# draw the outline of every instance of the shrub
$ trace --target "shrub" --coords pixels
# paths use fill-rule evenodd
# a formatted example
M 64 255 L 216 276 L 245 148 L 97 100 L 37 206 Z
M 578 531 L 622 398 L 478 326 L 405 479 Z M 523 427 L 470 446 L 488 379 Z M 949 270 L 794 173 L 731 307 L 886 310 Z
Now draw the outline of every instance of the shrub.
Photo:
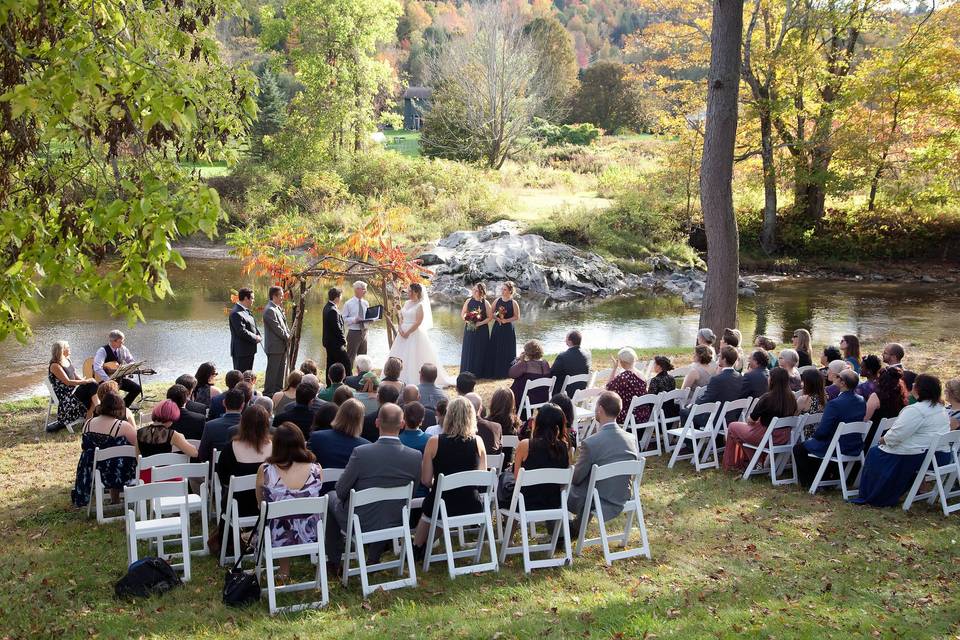
M 566 144 L 582 146 L 590 145 L 601 136 L 602 130 L 589 123 L 554 125 L 541 118 L 534 118 L 533 135 L 549 145 L 562 145 Z

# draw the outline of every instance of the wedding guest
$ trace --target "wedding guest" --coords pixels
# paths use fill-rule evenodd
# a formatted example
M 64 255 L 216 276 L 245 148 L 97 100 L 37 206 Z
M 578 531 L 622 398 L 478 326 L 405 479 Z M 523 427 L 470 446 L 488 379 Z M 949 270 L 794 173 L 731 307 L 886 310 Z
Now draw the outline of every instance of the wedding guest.
M 420 401 L 425 408 L 436 409 L 436 404 L 441 398 L 446 398 L 446 392 L 435 384 L 438 376 L 438 370 L 436 365 L 427 363 L 421 366 L 420 373 L 420 382 L 418 388 L 420 395 Z
M 193 393 L 193 400 L 209 407 L 213 397 L 218 395 L 223 392 L 214 384 L 217 376 L 219 375 L 216 365 L 212 362 L 207 362 L 200 364 L 195 374 L 196 384 Z
M 744 367 L 744 354 L 740 345 L 742 341 L 742 334 L 738 329 L 725 328 L 721 336 L 720 343 L 720 351 L 726 346 L 730 346 L 737 351 L 738 357 L 737 361 L 734 367 L 737 372 L 741 372 Z
M 362 436 L 371 442 L 375 442 L 379 437 L 379 431 L 376 423 L 381 411 L 385 405 L 396 405 L 399 410 L 399 392 L 394 386 L 381 386 L 377 392 L 377 408 L 367 413 L 364 420 Z
M 423 452 L 430 437 L 422 430 L 424 413 L 424 406 L 419 402 L 413 401 L 403 405 L 403 429 L 399 436 L 401 441 L 404 445 Z
M 714 353 L 713 348 L 707 345 L 698 345 L 695 349 L 693 363 L 683 380 L 681 388 L 685 388 L 690 389 L 690 397 L 693 397 L 698 388 L 707 386 L 712 375 L 715 369 L 714 364 Z
M 543 344 L 536 340 L 531 340 L 524 344 L 522 354 L 514 360 L 508 372 L 508 376 L 513 380 L 511 387 L 519 407 L 527 381 L 549 377 L 550 371 L 550 366 L 543 358 Z M 537 389 L 529 394 L 529 401 L 534 404 L 545 402 L 549 399 L 550 389 Z M 531 416 L 521 416 L 522 420 Z
M 311 431 L 311 437 L 314 432 L 332 429 L 333 423 L 338 412 L 339 406 L 332 402 L 326 403 L 317 410 L 314 414 Z
M 842 337 L 839 345 L 844 359 L 856 373 L 860 374 L 860 345 L 858 337 L 854 335 L 849 334 Z
M 260 406 L 267 410 L 269 414 L 273 415 L 274 409 L 273 402 L 271 398 L 261 395 L 257 395 L 251 402 L 252 405 Z
M 127 409 L 121 397 L 113 392 L 103 398 L 99 407 L 100 413 L 85 423 L 81 434 L 81 451 L 76 470 L 75 485 L 71 493 L 71 502 L 75 507 L 86 507 L 90 498 L 93 481 L 93 457 L 96 449 L 104 450 L 116 446 L 131 445 L 135 446 L 137 441 L 136 429 L 133 424 L 125 420 Z M 98 464 L 103 484 L 110 492 L 112 501 L 116 503 L 119 499 L 119 490 L 133 480 L 136 472 L 136 457 L 119 457 L 106 460 Z
M 349 375 L 344 380 L 344 384 L 351 387 L 356 391 L 362 391 L 365 379 L 371 373 L 372 365 L 372 361 L 368 355 L 358 355 L 354 363 L 357 373 L 356 375 Z
M 490 325 L 493 321 L 493 310 L 486 298 L 486 290 L 483 283 L 476 283 L 471 292 L 471 297 L 464 301 L 461 311 L 461 317 L 464 323 L 464 334 L 461 354 L 460 371 L 469 371 L 481 378 L 489 377 L 489 369 L 488 364 L 493 364 L 489 357 L 490 347 Z
M 311 375 L 318 376 L 319 369 L 317 363 L 312 359 L 305 359 L 300 365 L 299 369 L 303 375 Z
M 260 394 L 256 387 L 258 378 L 257 374 L 252 370 L 247 370 L 242 373 L 243 382 L 249 385 L 251 390 L 252 397 L 258 397 Z
M 220 417 L 224 412 L 224 392 L 211 397 L 208 407 L 207 415 L 208 419 L 215 419 Z M 233 389 L 239 384 L 243 383 L 243 375 L 241 371 L 237 370 L 229 370 L 225 376 L 226 391 Z
M 521 422 L 515 411 L 516 408 L 515 399 L 512 392 L 508 389 L 500 388 L 493 393 L 487 415 L 488 419 L 499 424 L 501 428 L 502 435 L 516 435 L 520 428 Z
M 902 371 L 891 367 L 885 367 L 878 376 L 875 390 L 866 400 L 866 408 L 863 420 L 871 422 L 871 428 L 866 438 L 866 446 L 870 446 L 882 420 L 886 418 L 896 418 L 908 404 L 908 392 L 902 381 Z
M 695 346 L 708 346 L 712 348 L 716 340 L 716 334 L 709 328 L 705 327 L 698 330 L 696 342 Z
M 483 442 L 485 450 L 491 454 L 495 455 L 501 453 L 502 447 L 502 429 L 499 423 L 482 418 L 483 410 L 482 398 L 476 393 L 472 393 L 464 396 L 471 404 L 476 413 L 476 432 Z
M 648 386 L 648 393 L 655 394 L 670 392 L 676 390 L 676 378 L 669 373 L 674 369 L 671 359 L 664 356 L 656 356 L 654 359 L 654 371 L 655 375 L 651 377 Z M 679 415 L 679 407 L 675 401 L 664 404 L 662 408 L 665 416 L 670 419 Z
M 211 460 L 213 448 L 222 451 L 232 436 L 241 419 L 241 413 L 245 407 L 245 399 L 243 393 L 237 389 L 230 389 L 222 394 L 225 411 L 220 418 L 208 420 L 205 424 L 199 450 L 199 461 L 204 462 Z
M 782 368 L 786 370 L 790 379 L 790 386 L 792 391 L 796 392 L 800 390 L 802 384 L 800 374 L 797 369 L 799 361 L 799 357 L 798 352 L 792 349 L 782 349 L 778 357 L 778 367 Z
M 722 463 L 725 470 L 745 470 L 754 452 L 745 449 L 742 444 L 758 445 L 774 418 L 796 416 L 798 409 L 797 400 L 790 388 L 789 374 L 783 369 L 777 368 L 770 373 L 769 382 L 769 390 L 761 396 L 751 412 L 746 422 L 733 422 L 728 425 L 727 438 Z M 775 429 L 772 435 L 773 444 L 782 445 L 790 442 L 791 426 L 780 429 Z
M 48 369 L 48 379 L 58 400 L 57 421 L 46 427 L 47 432 L 54 432 L 82 419 L 93 415 L 93 411 L 99 403 L 96 395 L 98 384 L 94 378 L 82 378 L 77 372 L 69 357 L 71 353 L 69 343 L 65 341 L 58 341 L 53 343 Z
M 860 370 L 861 377 L 865 379 L 857 388 L 856 393 L 867 400 L 875 389 L 877 379 L 883 367 L 883 365 L 879 357 L 871 354 L 862 359 Z
M 203 430 L 205 423 L 205 416 L 188 410 L 186 406 L 188 392 L 186 388 L 178 384 L 176 384 L 167 389 L 166 398 L 174 402 L 180 410 L 179 418 L 173 423 L 172 428 L 189 440 L 199 440 L 202 436 Z
M 912 484 L 929 449 L 934 446 L 939 438 L 950 430 L 950 420 L 941 402 L 941 381 L 934 376 L 922 374 L 916 377 L 913 394 L 917 402 L 904 408 L 894 424 L 881 438 L 879 446 L 871 448 L 867 455 L 862 473 L 858 496 L 850 502 L 881 507 L 895 505 Z M 936 452 L 941 464 L 949 464 L 948 453 Z M 900 373 L 898 369 L 889 368 L 886 370 Z
M 798 443 L 794 448 L 794 457 L 799 484 L 804 487 L 809 487 L 812 482 L 821 463 L 820 458 L 810 458 L 810 453 L 823 457 L 840 423 L 846 423 L 862 421 L 866 410 L 865 401 L 854 392 L 859 381 L 859 375 L 848 369 L 840 373 L 839 380 L 841 391 L 837 398 L 828 402 L 823 412 L 823 416 L 812 437 Z M 841 452 L 846 455 L 856 455 L 863 451 L 863 441 L 860 435 L 852 434 L 841 437 L 839 444 Z
M 502 379 L 508 377 L 512 364 L 516 360 L 517 347 L 514 323 L 518 322 L 520 318 L 520 309 L 518 303 L 514 300 L 515 286 L 513 282 L 507 281 L 501 286 L 501 294 L 493 306 L 493 313 L 494 323 L 492 327 L 490 343 L 490 354 L 492 358 L 489 365 L 490 376 L 495 379 Z
M 426 429 L 425 433 L 430 436 L 438 435 L 443 432 L 443 426 L 446 412 L 449 401 L 446 397 L 438 401 L 436 409 L 437 424 Z M 512 398 L 512 392 L 508 391 L 511 395 Z
M 316 410 L 311 406 L 319 390 L 319 386 L 308 381 L 303 381 L 297 387 L 295 404 L 287 405 L 284 410 L 276 415 L 272 421 L 275 428 L 285 422 L 291 422 L 299 426 L 308 439 L 311 430 L 314 416 Z
M 269 503 L 292 499 L 316 497 L 321 495 L 322 477 L 322 467 L 316 463 L 314 454 L 307 450 L 301 430 L 294 425 L 286 423 L 279 426 L 273 434 L 271 454 L 257 472 L 256 497 L 258 501 Z M 270 521 L 269 532 L 272 547 L 303 545 L 317 542 L 319 517 L 314 515 L 281 518 Z M 282 583 L 289 579 L 290 567 L 290 558 L 279 558 L 277 579 Z
M 293 370 L 288 375 L 286 379 L 285 388 L 281 391 L 276 392 L 273 396 L 274 408 L 274 413 L 279 413 L 283 411 L 285 407 L 296 400 L 296 391 L 297 387 L 302 381 L 304 373 L 299 370 Z
M 823 350 L 820 361 L 820 371 L 826 380 L 827 374 L 827 368 L 830 362 L 843 359 L 842 355 L 840 351 L 837 347 L 828 345 Z
M 587 382 L 571 383 L 568 388 L 563 388 L 564 379 L 568 376 L 584 375 L 590 373 L 591 361 L 590 353 L 581 349 L 582 335 L 580 331 L 574 330 L 568 333 L 566 337 L 567 350 L 557 356 L 550 370 L 549 375 L 556 378 L 556 383 L 553 389 L 554 394 L 563 392 L 572 397 L 575 392 L 586 388 Z
M 113 380 L 109 380 L 100 384 L 97 390 L 98 403 L 102 403 L 103 399 L 110 393 L 120 395 L 121 391 L 117 382 Z M 128 407 L 125 414 L 125 420 L 137 428 L 137 421 L 135 415 Z M 100 406 L 98 405 L 94 411 L 95 416 L 100 414 Z
M 946 410 L 950 421 L 950 429 L 953 430 L 960 428 L 960 378 L 954 378 L 945 382 L 944 389 L 944 393 L 947 406 Z
M 420 403 L 423 407 L 421 400 L 418 386 L 410 384 L 404 387 L 400 395 L 399 403 L 401 407 L 405 407 L 407 403 L 412 402 Z M 424 415 L 422 419 L 422 425 L 429 428 L 437 423 L 435 411 L 424 407 Z
M 336 390 L 333 397 L 333 404 L 338 407 L 342 405 L 346 400 L 355 398 L 355 394 L 352 388 L 345 385 L 343 385 Z
M 153 408 L 151 415 L 151 423 L 137 430 L 136 438 L 138 455 L 147 457 L 163 453 L 171 453 L 175 447 L 192 459 L 198 457 L 198 449 L 186 440 L 182 434 L 174 430 L 172 426 L 180 417 L 180 410 L 172 400 L 164 400 Z M 141 470 L 140 479 L 147 483 L 151 482 L 151 469 Z
M 697 402 L 699 404 L 718 402 L 722 405 L 726 402 L 739 399 L 742 386 L 742 376 L 735 370 L 734 366 L 740 356 L 735 348 L 727 344 L 721 348 L 719 363 L 720 369 L 717 374 L 712 377 Z M 702 429 L 708 416 L 701 414 L 695 418 L 695 426 Z M 681 422 L 685 423 L 693 405 L 681 410 Z
M 756 337 L 755 344 L 756 347 L 763 350 L 767 356 L 767 370 L 773 369 L 776 365 L 776 357 L 775 352 L 777 344 L 772 338 L 760 335 Z
M 553 395 L 548 402 L 557 406 L 563 411 L 567 428 L 567 440 L 573 448 L 576 446 L 573 431 L 576 424 L 575 413 L 575 409 L 570 397 L 566 394 L 561 392 Z M 524 436 L 529 438 L 529 433 Z
M 183 385 L 188 391 L 188 398 L 185 407 L 190 411 L 206 416 L 209 406 L 194 400 L 193 396 L 197 383 L 195 376 L 188 374 L 182 374 L 175 380 L 175 384 Z
M 793 349 L 798 353 L 798 367 L 812 366 L 812 351 L 811 344 L 812 338 L 810 333 L 807 329 L 801 328 L 794 331 L 792 338 Z
M 840 391 L 840 387 L 837 382 L 839 374 L 846 370 L 850 369 L 849 364 L 843 360 L 834 360 L 827 364 L 826 382 L 829 383 L 825 390 L 829 401 L 837 397 Z
M 349 460 L 354 448 L 370 443 L 359 435 L 362 431 L 364 415 L 363 406 L 358 400 L 348 399 L 339 407 L 332 423 L 332 429 L 312 432 L 309 441 L 309 448 L 314 453 L 319 464 L 326 469 L 343 469 Z
M 748 371 L 742 375 L 740 395 L 741 398 L 759 398 L 768 392 L 769 384 L 768 354 L 765 350 L 760 349 L 753 352 L 748 360 Z
M 529 439 L 521 440 L 515 452 L 513 471 L 514 479 L 519 475 L 520 469 L 534 470 L 544 468 L 569 468 L 571 461 L 571 448 L 566 436 L 568 428 L 564 414 L 557 405 L 547 404 L 540 408 L 534 420 L 533 432 Z M 527 510 L 555 509 L 559 507 L 562 487 L 558 485 L 537 485 L 521 489 Z
M 218 448 L 222 451 L 216 466 L 217 481 L 222 485 L 221 500 L 221 509 L 225 514 L 230 477 L 234 476 L 238 477 L 258 474 L 260 467 L 272 454 L 273 447 L 270 435 L 270 415 L 261 407 L 252 406 L 245 408 L 235 427 L 231 429 L 229 439 Z M 259 504 L 255 491 L 244 491 L 234 495 L 240 518 L 259 514 Z M 221 518 L 216 532 L 211 538 L 210 550 L 213 557 L 219 555 L 223 534 L 223 522 Z
M 822 413 L 828 401 L 825 391 L 824 380 L 817 370 L 809 369 L 801 373 L 802 388 L 797 401 L 799 415 Z M 804 426 L 804 438 L 811 438 L 816 425 Z
M 442 435 L 430 437 L 423 452 L 421 467 L 420 482 L 430 490 L 423 503 L 422 514 L 414 535 L 414 558 L 423 558 L 436 496 L 437 478 L 441 475 L 449 476 L 460 472 L 486 469 L 486 452 L 483 440 L 477 433 L 477 413 L 467 396 L 450 401 Z M 465 487 L 444 492 L 442 496 L 448 517 L 477 513 L 482 509 L 480 499 L 476 487 Z
M 328 373 L 331 383 L 319 392 L 317 397 L 324 401 L 329 402 L 333 402 L 333 397 L 337 389 L 342 386 L 346 375 L 346 371 L 342 363 L 337 362 L 331 365 Z
M 399 359 L 395 357 L 388 357 L 383 368 L 383 377 L 380 382 L 380 386 L 393 386 L 398 392 L 402 391 L 404 385 L 400 378 L 403 368 L 403 362 Z
M 456 379 L 455 387 L 458 394 L 462 396 L 474 391 L 477 379 L 473 373 L 469 372 L 461 372 Z
M 634 368 L 636 363 L 636 354 L 633 349 L 626 347 L 620 350 L 613 360 L 613 370 L 611 374 L 611 379 L 606 386 L 606 390 L 616 393 L 621 399 L 622 409 L 616 420 L 620 424 L 624 424 L 631 403 L 634 397 L 642 396 L 647 393 L 647 386 L 645 382 L 636 372 Z M 647 422 L 652 408 L 648 405 L 634 408 L 634 418 L 637 423 Z
M 887 366 L 899 369 L 903 371 L 903 380 L 908 390 L 913 389 L 913 385 L 917 374 L 915 372 L 905 369 L 902 361 L 905 356 L 905 351 L 903 346 L 898 343 L 890 343 L 884 346 L 882 354 L 882 360 Z

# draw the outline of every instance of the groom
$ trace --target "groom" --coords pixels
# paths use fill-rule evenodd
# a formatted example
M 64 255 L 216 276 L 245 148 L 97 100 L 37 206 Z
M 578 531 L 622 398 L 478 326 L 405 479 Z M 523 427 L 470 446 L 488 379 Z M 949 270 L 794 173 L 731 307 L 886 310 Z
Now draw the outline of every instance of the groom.
M 325 378 L 327 387 L 331 384 L 329 373 L 330 367 L 335 363 L 340 363 L 349 371 L 350 359 L 345 347 L 347 343 L 344 331 L 344 320 L 338 308 L 341 298 L 341 290 L 333 286 L 328 292 L 328 301 L 323 310 L 322 342 L 326 352 Z

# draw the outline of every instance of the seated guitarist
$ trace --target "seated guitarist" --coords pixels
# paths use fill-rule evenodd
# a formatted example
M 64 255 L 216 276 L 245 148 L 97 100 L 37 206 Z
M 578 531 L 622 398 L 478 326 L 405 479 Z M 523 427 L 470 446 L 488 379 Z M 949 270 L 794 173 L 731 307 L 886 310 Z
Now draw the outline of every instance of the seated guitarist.
M 99 383 L 109 380 L 111 375 L 122 365 L 133 363 L 134 359 L 131 353 L 124 345 L 125 336 L 120 330 L 112 330 L 109 334 L 109 343 L 98 349 L 93 360 L 93 368 L 94 376 Z M 117 381 L 121 390 L 126 393 L 124 400 L 126 406 L 130 407 L 142 391 L 141 386 L 128 376 Z

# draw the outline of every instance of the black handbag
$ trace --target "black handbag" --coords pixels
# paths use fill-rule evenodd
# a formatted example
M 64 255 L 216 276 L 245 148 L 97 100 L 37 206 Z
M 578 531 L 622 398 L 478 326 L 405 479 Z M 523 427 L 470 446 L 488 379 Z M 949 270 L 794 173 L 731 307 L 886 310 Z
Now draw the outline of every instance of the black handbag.
M 223 587 L 222 600 L 225 605 L 233 607 L 243 607 L 260 601 L 261 587 L 255 571 L 245 571 L 240 568 L 243 557 L 243 549 L 236 550 L 238 556 L 237 561 L 231 569 L 226 572 Z M 257 548 L 255 567 L 259 557 L 263 542 L 262 535 Z M 254 528 L 255 531 L 259 529 L 260 518 Z M 265 530 L 264 535 L 269 534 Z

